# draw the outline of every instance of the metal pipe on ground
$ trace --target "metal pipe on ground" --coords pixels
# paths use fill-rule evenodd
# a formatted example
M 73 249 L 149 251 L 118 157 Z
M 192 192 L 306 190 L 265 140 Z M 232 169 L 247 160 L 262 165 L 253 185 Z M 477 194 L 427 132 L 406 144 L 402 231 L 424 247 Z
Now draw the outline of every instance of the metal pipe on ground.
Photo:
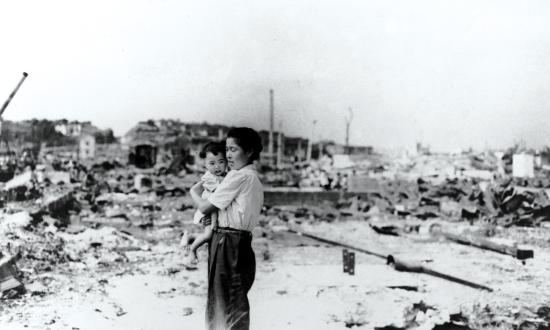
M 524 260 L 530 258 L 534 258 L 534 252 L 531 248 L 524 246 L 513 246 L 497 243 L 481 237 L 467 237 L 450 233 L 442 232 L 443 236 L 447 239 L 451 241 L 455 242 L 459 244 L 472 246 L 478 248 L 512 256 L 520 260 Z
M 295 229 L 287 228 L 288 231 L 297 235 L 310 238 L 318 241 L 336 246 L 344 247 L 353 250 L 377 257 L 384 259 L 386 263 L 392 266 L 395 270 L 399 271 L 423 273 L 444 279 L 450 281 L 478 289 L 482 289 L 490 292 L 494 291 L 491 288 L 472 282 L 450 275 L 438 272 L 422 265 L 420 263 L 402 260 L 398 259 L 391 255 L 385 255 L 377 252 L 371 251 L 348 244 L 328 239 L 308 233 Z
M 440 223 L 435 222 L 429 225 L 429 232 L 434 236 L 442 236 L 446 239 L 453 242 L 464 245 L 471 246 L 481 249 L 512 256 L 522 261 L 530 258 L 534 258 L 534 252 L 532 248 L 524 245 L 517 246 L 516 244 L 511 245 L 494 242 L 484 237 L 479 237 L 470 235 L 458 234 L 452 233 L 443 229 Z
M 377 257 L 381 258 L 385 260 L 387 258 L 385 255 L 354 246 L 347 244 L 331 240 L 300 231 L 292 229 L 289 228 L 288 231 L 297 235 L 314 239 L 321 242 L 326 243 L 337 246 L 339 246 L 351 249 L 360 252 Z
M 395 270 L 399 271 L 414 272 L 427 274 L 457 283 L 479 289 L 487 290 L 487 291 L 491 292 L 494 290 L 489 287 L 472 282 L 450 275 L 438 272 L 423 265 L 417 262 L 406 261 L 398 259 L 391 255 L 387 255 L 387 264 L 392 265 Z

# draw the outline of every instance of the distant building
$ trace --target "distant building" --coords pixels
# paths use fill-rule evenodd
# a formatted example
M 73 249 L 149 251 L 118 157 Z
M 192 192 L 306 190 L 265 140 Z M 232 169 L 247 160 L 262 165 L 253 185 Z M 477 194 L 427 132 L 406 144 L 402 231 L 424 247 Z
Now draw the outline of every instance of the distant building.
M 273 131 L 273 159 L 274 161 L 279 150 L 278 140 L 279 142 L 279 134 L 281 134 L 281 138 L 282 144 L 281 148 L 282 150 L 283 161 L 302 161 L 306 159 L 307 147 L 308 143 L 308 139 L 303 138 L 299 137 L 295 137 L 285 136 L 283 132 Z M 270 155 L 268 155 L 269 135 L 269 131 L 265 130 L 262 130 L 258 132 L 261 138 L 262 142 L 264 148 L 261 157 L 265 160 L 269 160 Z
M 79 122 L 77 121 L 67 122 L 65 120 L 58 122 L 54 127 L 55 131 L 59 132 L 65 136 L 70 136 L 77 137 L 82 134 L 84 130 L 88 129 L 92 126 L 90 121 Z
M 77 122 L 70 122 L 72 123 L 62 124 L 58 124 L 54 126 L 55 130 L 66 136 L 79 136 L 81 132 L 82 128 L 82 124 L 81 124 Z
M 373 152 L 373 146 L 347 146 L 339 144 L 329 140 L 326 140 L 321 142 L 323 153 L 331 155 L 335 154 L 356 155 L 371 155 Z
M 8 136 L 10 140 L 10 145 L 13 141 L 13 143 L 22 143 L 22 140 L 24 140 L 24 137 L 28 135 L 28 133 L 32 131 L 32 126 L 30 121 L 12 122 L 14 121 L 3 121 L 3 129 Z
M 542 156 L 540 152 L 536 152 L 534 156 L 534 160 L 535 168 L 539 169 L 542 168 L 543 162 Z
M 67 124 L 61 123 L 60 124 L 56 124 L 54 127 L 55 131 L 56 131 L 64 135 L 65 136 L 67 136 L 68 129 Z
M 344 154 L 353 155 L 371 155 L 373 152 L 373 147 L 371 146 L 344 146 Z
M 515 177 L 530 178 L 534 177 L 534 156 L 529 154 L 513 154 L 513 161 L 512 165 L 513 171 L 513 176 Z
M 430 154 L 430 147 L 422 144 L 423 143 L 417 142 L 416 145 L 416 153 L 419 155 L 423 155 L 421 154 L 428 155 Z
M 48 160 L 48 161 L 52 161 L 56 158 L 64 160 L 76 160 L 78 157 L 78 150 L 77 146 L 72 145 L 60 146 L 50 146 L 48 147 L 43 144 L 40 149 L 39 158 L 44 158 Z
M 284 154 L 285 158 L 289 158 L 294 161 L 302 161 L 306 159 L 308 140 L 304 138 L 298 137 L 284 137 Z
M 231 127 L 225 126 L 224 125 L 210 124 L 205 122 L 201 123 L 188 123 L 184 125 L 187 135 L 192 138 L 197 137 L 207 137 L 214 138 L 218 140 L 223 140 Z
M 185 133 L 185 127 L 178 121 L 163 120 L 154 122 L 154 120 L 140 122 L 126 133 L 121 140 L 124 148 L 128 150 L 128 162 L 140 168 L 149 168 L 154 166 L 158 163 L 170 163 L 175 161 L 176 159 L 186 161 L 189 154 L 190 144 L 190 140 Z
M 94 136 L 90 134 L 84 134 L 80 136 L 79 141 L 79 159 L 87 159 L 94 158 L 95 156 L 95 146 L 96 142 Z

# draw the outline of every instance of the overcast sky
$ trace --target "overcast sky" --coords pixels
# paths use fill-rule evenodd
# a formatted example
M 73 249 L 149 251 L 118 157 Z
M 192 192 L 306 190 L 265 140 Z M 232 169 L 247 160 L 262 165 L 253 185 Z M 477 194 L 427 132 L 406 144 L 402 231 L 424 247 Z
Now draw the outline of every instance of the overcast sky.
M 139 120 L 173 118 L 185 121 L 205 121 L 230 125 L 247 125 L 262 129 L 269 128 L 269 88 L 275 91 L 276 127 L 281 121 L 286 134 L 344 141 L 347 109 L 353 107 L 350 142 L 384 147 L 412 147 L 417 140 L 440 151 L 467 147 L 504 147 L 522 139 L 535 148 L 550 143 L 550 1 L 424 0 L 382 1 L 141 1 L 29 1 L 2 1 L 0 8 L 0 102 L 4 102 L 26 70 L 29 76 L 3 116 L 7 121 L 35 118 L 90 120 L 101 128 L 112 127 L 117 135 L 122 135 Z

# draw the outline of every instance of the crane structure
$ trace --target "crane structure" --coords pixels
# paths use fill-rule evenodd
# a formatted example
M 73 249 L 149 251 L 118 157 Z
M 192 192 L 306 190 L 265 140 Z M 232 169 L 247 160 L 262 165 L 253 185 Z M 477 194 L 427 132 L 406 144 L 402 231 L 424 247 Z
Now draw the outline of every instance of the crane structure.
M 2 130 L 3 122 L 3 118 L 2 116 L 6 109 L 9 104 L 13 98 L 28 75 L 28 73 L 24 72 L 22 77 L 18 83 L 15 88 L 8 97 L 0 109 L 0 138 L 3 134 Z M 9 146 L 6 137 L 5 141 L 8 149 L 9 151 Z

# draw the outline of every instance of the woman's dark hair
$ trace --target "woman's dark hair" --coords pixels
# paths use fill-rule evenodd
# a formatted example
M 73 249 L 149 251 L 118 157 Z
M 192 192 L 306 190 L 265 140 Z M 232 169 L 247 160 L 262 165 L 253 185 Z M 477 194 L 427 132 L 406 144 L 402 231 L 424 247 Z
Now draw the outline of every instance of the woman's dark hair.
M 204 146 L 199 154 L 200 159 L 205 159 L 208 152 L 212 153 L 212 154 L 218 156 L 216 155 L 221 154 L 225 159 L 226 145 L 225 141 L 220 141 L 222 142 L 209 142 Z
M 250 152 L 252 153 L 248 161 L 251 163 L 255 160 L 258 160 L 263 149 L 262 141 L 260 136 L 254 129 L 246 127 L 231 128 L 227 134 L 227 138 L 231 138 L 235 139 L 236 144 L 242 148 L 244 152 Z

